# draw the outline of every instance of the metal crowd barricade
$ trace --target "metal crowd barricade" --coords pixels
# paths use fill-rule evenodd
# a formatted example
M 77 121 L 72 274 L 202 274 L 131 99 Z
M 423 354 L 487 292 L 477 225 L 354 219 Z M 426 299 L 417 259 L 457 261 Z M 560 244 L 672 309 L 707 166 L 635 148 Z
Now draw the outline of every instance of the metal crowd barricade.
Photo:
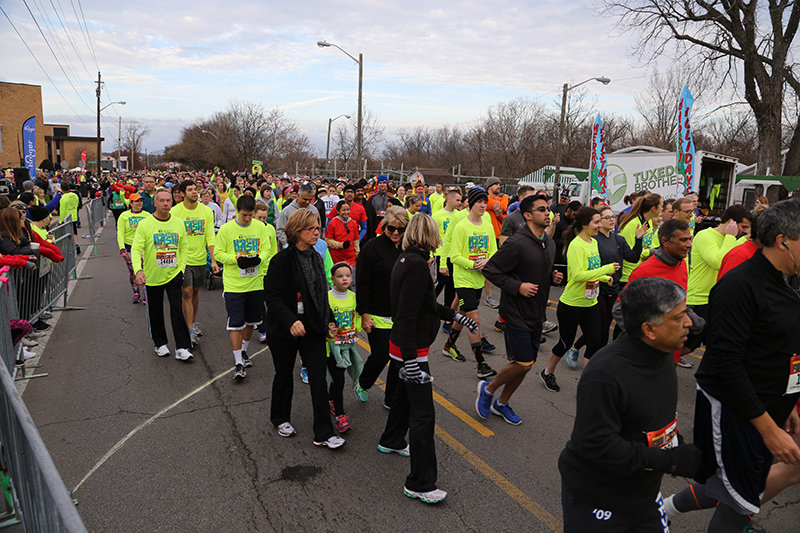
M 101 257 L 109 257 L 108 254 L 98 255 L 96 246 L 104 244 L 96 241 L 96 231 L 104 225 L 106 215 L 107 211 L 101 198 L 94 198 L 86 206 L 86 210 L 88 221 L 89 236 L 93 250 L 92 255 L 82 259 L 89 259 Z
M 57 236 L 54 243 L 64 257 L 64 261 L 56 264 L 42 255 L 39 259 L 37 268 L 32 270 L 14 268 L 9 270 L 8 276 L 12 285 L 7 290 L 14 295 L 11 308 L 9 310 L 9 316 L 33 322 L 46 310 L 54 305 L 59 298 L 63 297 L 63 306 L 53 308 L 59 310 L 87 309 L 83 307 L 68 307 L 67 302 L 70 279 L 80 279 L 75 277 L 76 252 L 71 221 L 68 217 L 66 223 L 55 228 L 53 232 Z
M 8 310 L 13 304 L 8 284 L 0 281 L 0 351 L 5 364 L 0 365 L 0 442 L 2 446 L 2 461 L 7 465 L 16 513 L 26 533 L 41 532 L 83 533 L 87 531 L 61 478 L 16 387 L 12 376 L 14 353 L 10 331 Z

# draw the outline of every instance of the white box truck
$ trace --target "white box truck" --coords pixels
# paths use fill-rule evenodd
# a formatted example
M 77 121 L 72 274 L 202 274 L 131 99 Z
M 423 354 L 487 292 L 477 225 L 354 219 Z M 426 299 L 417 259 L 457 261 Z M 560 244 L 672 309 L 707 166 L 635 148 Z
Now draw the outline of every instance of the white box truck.
M 682 178 L 676 171 L 676 153 L 645 146 L 634 146 L 607 154 L 608 170 L 607 181 L 610 205 L 616 213 L 625 208 L 624 198 L 636 191 L 647 190 L 661 195 L 664 199 L 677 198 L 683 196 L 683 187 L 680 183 Z M 738 162 L 737 158 L 700 150 L 696 152 L 696 169 L 694 178 L 693 189 L 700 197 L 699 207 L 708 209 L 711 216 L 719 216 L 727 206 L 737 202 L 733 196 Z M 573 199 L 588 204 L 590 200 L 590 193 L 588 180 L 567 185 Z

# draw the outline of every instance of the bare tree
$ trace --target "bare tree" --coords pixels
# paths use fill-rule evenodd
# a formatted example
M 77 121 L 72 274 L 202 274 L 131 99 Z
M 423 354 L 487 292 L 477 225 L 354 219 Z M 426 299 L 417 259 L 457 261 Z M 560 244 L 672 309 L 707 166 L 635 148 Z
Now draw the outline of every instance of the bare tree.
M 357 136 L 358 130 L 357 113 L 353 112 L 349 121 L 339 125 L 333 135 L 332 142 L 335 156 L 342 162 L 345 168 L 351 167 L 356 169 L 360 166 L 354 161 L 357 156 Z M 367 161 L 379 158 L 379 151 L 383 142 L 383 133 L 385 129 L 379 122 L 378 118 L 365 106 L 362 110 L 362 157 Z
M 142 151 L 144 141 L 150 133 L 150 128 L 146 125 L 137 121 L 125 122 L 122 135 L 122 150 L 129 152 L 131 155 L 131 171 L 134 171 L 134 164 L 136 159 L 135 155 Z
M 755 116 L 759 142 L 758 170 L 763 174 L 767 168 L 781 169 L 781 125 L 784 87 L 787 83 L 795 93 L 800 93 L 800 81 L 795 74 L 792 47 L 800 21 L 800 3 L 774 0 L 765 1 L 735 2 L 671 0 L 600 0 L 600 12 L 618 17 L 621 29 L 638 32 L 642 37 L 633 53 L 646 60 L 652 60 L 670 51 L 679 52 L 682 62 L 693 64 L 718 76 L 720 88 L 726 80 L 738 89 L 739 79 L 744 86 L 744 96 Z M 784 171 L 794 175 L 800 171 L 800 122 L 796 122 Z

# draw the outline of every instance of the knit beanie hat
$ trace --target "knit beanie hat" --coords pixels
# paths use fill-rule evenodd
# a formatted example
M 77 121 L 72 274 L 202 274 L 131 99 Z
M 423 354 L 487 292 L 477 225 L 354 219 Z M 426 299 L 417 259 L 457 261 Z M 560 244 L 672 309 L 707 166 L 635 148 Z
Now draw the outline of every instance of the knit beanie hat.
M 469 190 L 468 197 L 468 203 L 470 210 L 475 204 L 482 199 L 488 199 L 488 195 L 484 189 L 479 186 L 475 186 Z

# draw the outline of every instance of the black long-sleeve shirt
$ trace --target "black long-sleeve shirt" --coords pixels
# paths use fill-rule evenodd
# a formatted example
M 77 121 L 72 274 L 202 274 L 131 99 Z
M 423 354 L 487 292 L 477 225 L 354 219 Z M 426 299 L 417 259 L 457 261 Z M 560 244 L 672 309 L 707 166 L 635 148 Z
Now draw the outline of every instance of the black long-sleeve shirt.
M 545 313 L 548 300 L 555 256 L 555 243 L 546 233 L 543 239 L 536 237 L 527 226 L 523 226 L 509 237 L 488 262 L 482 271 L 487 280 L 502 290 L 499 312 L 503 319 L 514 325 L 538 331 L 546 317 Z M 524 281 L 538 285 L 537 293 L 532 297 L 526 297 L 519 294 L 519 288 Z
M 658 494 L 663 473 L 670 470 L 672 461 L 667 451 L 649 446 L 647 434 L 669 427 L 676 419 L 677 395 L 677 378 L 672 354 L 660 351 L 624 333 L 616 341 L 597 352 L 584 371 L 578 384 L 575 421 L 571 437 L 559 458 L 559 469 L 566 487 L 577 499 L 610 511 L 639 512 L 647 506 L 652 506 Z
M 411 246 L 403 252 L 395 264 L 391 276 L 391 302 L 393 326 L 391 331 L 390 340 L 400 348 L 403 360 L 412 360 L 418 357 L 417 349 L 427 348 L 435 341 L 441 320 L 454 320 L 455 313 L 452 309 L 437 303 L 428 261 L 429 254 Z
M 622 265 L 623 260 L 636 264 L 639 260 L 642 252 L 642 239 L 637 237 L 633 248 L 630 247 L 624 237 L 611 231 L 607 237 L 601 232 L 592 237 L 598 242 L 598 249 L 602 265 L 608 264 L 616 262 Z M 616 296 L 619 292 L 619 284 L 622 274 L 621 268 L 612 275 L 612 285 L 604 284 L 600 284 L 600 293 L 605 296 Z
M 357 285 L 356 300 L 356 310 L 358 314 L 368 313 L 372 315 L 383 317 L 391 317 L 391 308 L 389 282 L 393 268 L 402 251 L 385 235 L 381 235 L 365 243 L 356 260 L 356 281 Z
M 754 256 L 723 276 L 711 290 L 709 300 L 707 349 L 696 374 L 696 380 L 705 392 L 732 408 L 745 420 L 752 420 L 767 411 L 779 427 L 783 425 L 797 401 L 798 394 L 785 395 L 790 373 L 790 361 L 793 355 L 800 353 L 800 299 L 796 276 L 790 279 L 791 287 L 782 275 L 758 249 Z

